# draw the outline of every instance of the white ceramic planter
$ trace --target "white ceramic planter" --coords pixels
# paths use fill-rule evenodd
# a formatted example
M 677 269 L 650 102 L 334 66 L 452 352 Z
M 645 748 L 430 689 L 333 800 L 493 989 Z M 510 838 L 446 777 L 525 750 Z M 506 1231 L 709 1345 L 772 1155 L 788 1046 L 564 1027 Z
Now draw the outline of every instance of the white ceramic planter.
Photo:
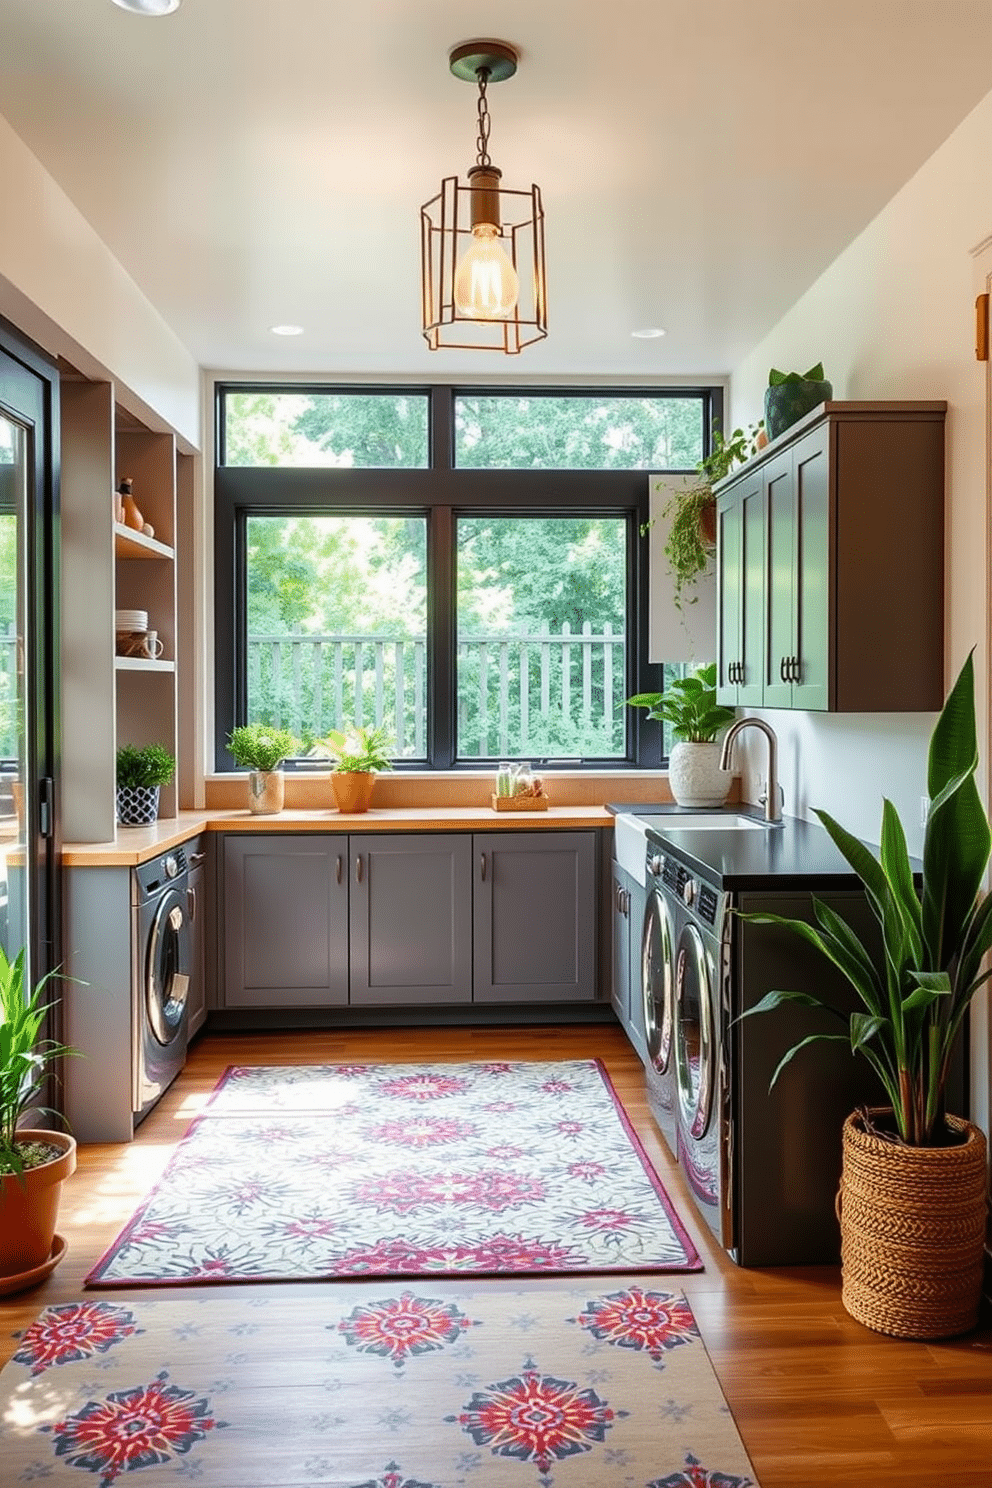
M 722 745 L 718 742 L 683 742 L 673 744 L 669 760 L 669 784 L 676 804 L 688 807 L 720 807 L 726 799 L 733 779 L 733 772 L 720 770 L 719 763 Z

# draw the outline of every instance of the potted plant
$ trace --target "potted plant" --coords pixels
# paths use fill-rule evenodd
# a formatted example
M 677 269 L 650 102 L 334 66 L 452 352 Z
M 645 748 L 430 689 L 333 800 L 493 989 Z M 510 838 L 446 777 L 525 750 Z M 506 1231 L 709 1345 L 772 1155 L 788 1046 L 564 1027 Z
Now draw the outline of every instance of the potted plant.
M 314 742 L 309 752 L 314 755 L 333 759 L 331 782 L 337 808 L 340 812 L 357 813 L 367 810 L 370 803 L 376 772 L 390 770 L 392 763 L 387 751 L 391 744 L 391 735 L 385 725 L 373 728 L 355 725 L 346 731 L 331 730 L 325 737 Z
M 13 1291 L 40 1279 L 61 1257 L 63 1247 L 56 1246 L 55 1230 L 62 1183 L 76 1168 L 76 1143 L 68 1133 L 18 1126 L 28 1111 L 36 1110 L 41 1089 L 55 1062 L 76 1051 L 54 1041 L 39 1037 L 46 1015 L 53 1004 L 44 1002 L 46 985 L 54 973 L 47 974 L 26 996 L 24 982 L 24 950 L 11 962 L 0 945 L 0 1291 Z
M 732 772 L 720 770 L 720 745 L 716 738 L 734 719 L 734 711 L 716 703 L 716 663 L 711 663 L 697 669 L 694 674 L 673 681 L 666 692 L 638 694 L 626 700 L 627 706 L 648 708 L 648 717 L 669 724 L 675 741 L 669 756 L 669 784 L 676 803 L 688 807 L 716 807 L 724 804 L 733 776 Z
M 902 1337 L 937 1338 L 968 1331 L 978 1322 L 987 1210 L 986 1140 L 975 1124 L 944 1110 L 944 1092 L 953 1050 L 974 995 L 989 979 L 982 962 L 992 943 L 992 897 L 982 889 L 992 835 L 975 780 L 978 760 L 972 659 L 969 655 L 940 713 L 930 741 L 928 764 L 928 811 L 919 884 L 915 881 L 902 824 L 890 801 L 884 800 L 878 856 L 822 810 L 815 813 L 864 885 L 869 904 L 881 928 L 881 951 L 874 955 L 842 918 L 814 898 L 815 925 L 766 914 L 747 915 L 754 922 L 783 925 L 802 936 L 839 969 L 853 988 L 862 1008 L 839 1018 L 847 1023 L 844 1033 L 812 1033 L 785 1054 L 772 1080 L 804 1045 L 821 1038 L 840 1039 L 874 1068 L 889 1105 L 853 1112 L 844 1123 L 840 1211 L 844 1306 L 853 1317 L 878 1331 Z M 761 1014 L 790 1001 L 813 1007 L 825 1007 L 812 992 L 774 990 L 748 1012 Z
M 670 522 L 664 551 L 674 582 L 674 603 L 678 609 L 696 602 L 697 595 L 686 593 L 709 568 L 716 548 L 716 513 L 713 486 L 739 464 L 758 452 L 766 441 L 762 420 L 745 430 L 735 429 L 726 440 L 717 424 L 712 428 L 710 453 L 694 468 L 698 477 L 681 490 L 672 495 L 661 511 L 662 520 Z
M 284 805 L 284 774 L 280 767 L 285 758 L 298 752 L 301 742 L 289 731 L 259 723 L 253 723 L 234 728 L 227 741 L 228 749 L 237 765 L 249 767 L 248 788 L 248 800 L 250 812 L 258 814 L 273 814 L 282 810 Z
M 832 397 L 832 384 L 825 379 L 822 361 L 803 374 L 796 372 L 783 373 L 774 368 L 770 369 L 768 386 L 765 392 L 765 422 L 769 438 L 775 438 L 820 404 Z
M 151 744 L 144 746 L 125 745 L 119 748 L 116 755 L 116 803 L 118 824 L 126 826 L 150 825 L 158 818 L 160 787 L 170 782 L 175 770 L 175 757 L 161 744 Z

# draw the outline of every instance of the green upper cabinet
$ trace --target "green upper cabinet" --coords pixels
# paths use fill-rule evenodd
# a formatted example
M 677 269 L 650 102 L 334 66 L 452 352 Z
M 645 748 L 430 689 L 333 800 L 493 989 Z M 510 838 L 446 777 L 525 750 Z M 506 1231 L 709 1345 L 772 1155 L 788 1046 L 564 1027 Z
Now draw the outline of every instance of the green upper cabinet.
M 943 697 L 944 402 L 827 402 L 717 487 L 718 701 L 731 706 L 855 712 L 938 710 Z

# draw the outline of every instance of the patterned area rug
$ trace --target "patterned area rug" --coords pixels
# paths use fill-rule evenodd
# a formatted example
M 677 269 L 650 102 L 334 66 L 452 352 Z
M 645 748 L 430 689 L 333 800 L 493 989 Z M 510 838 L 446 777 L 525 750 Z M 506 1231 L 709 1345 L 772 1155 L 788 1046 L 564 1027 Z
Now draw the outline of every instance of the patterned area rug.
M 753 1488 L 755 1477 L 683 1295 L 628 1278 L 601 1286 L 543 1282 L 330 1284 L 306 1296 L 284 1290 L 130 1299 L 93 1298 L 48 1308 L 21 1336 L 16 1354 L 0 1375 L 0 1413 L 5 1485 L 28 1483 L 93 1485 L 197 1483 L 202 1488 L 264 1488 L 332 1482 L 338 1488 L 722 1488 Z
M 703 1268 L 598 1061 L 359 1066 L 235 1067 L 227 1071 L 208 1105 L 178 1146 L 162 1179 L 88 1278 L 86 1284 L 100 1287 L 342 1277 L 459 1274 L 692 1271 Z

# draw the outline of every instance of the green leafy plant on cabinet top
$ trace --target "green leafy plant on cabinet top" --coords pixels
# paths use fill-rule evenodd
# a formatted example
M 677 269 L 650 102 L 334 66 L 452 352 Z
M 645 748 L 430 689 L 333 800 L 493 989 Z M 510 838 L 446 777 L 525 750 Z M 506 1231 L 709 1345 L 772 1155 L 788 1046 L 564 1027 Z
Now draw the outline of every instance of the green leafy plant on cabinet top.
M 116 754 L 116 784 L 118 788 L 151 788 L 167 784 L 172 780 L 175 769 L 175 757 L 161 744 L 151 744 L 144 746 L 125 745 L 119 748 Z

